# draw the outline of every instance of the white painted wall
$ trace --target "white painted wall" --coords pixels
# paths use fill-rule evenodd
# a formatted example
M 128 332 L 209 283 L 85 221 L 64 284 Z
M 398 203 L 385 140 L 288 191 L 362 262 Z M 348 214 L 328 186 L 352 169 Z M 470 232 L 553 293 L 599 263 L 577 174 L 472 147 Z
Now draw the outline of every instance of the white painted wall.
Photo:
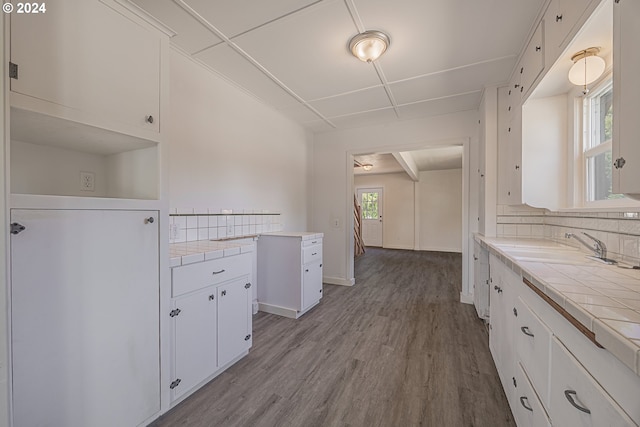
M 0 227 L 0 275 L 0 425 L 9 426 L 9 412 L 8 351 L 8 339 L 7 286 L 9 278 L 8 265 L 8 238 L 7 227 Z M 0 67 L 0 189 L 0 224 L 8 224 L 8 197 L 7 178 L 8 164 L 9 130 L 7 117 L 9 109 L 8 90 L 5 86 L 6 79 L 5 71 L 6 67 Z M 0 43 L 0 57 L 5 65 L 9 59 L 9 54 L 6 43 Z M 0 18 L 0 34 L 5 35 L 5 20 Z
M 169 156 L 169 192 L 170 208 L 223 209 L 266 209 L 281 213 L 285 230 L 307 230 L 307 200 L 312 136 L 299 125 L 251 97 L 173 49 L 170 55 L 170 122 L 168 132 Z
M 352 227 L 353 181 L 352 155 L 375 152 L 406 151 L 432 146 L 458 144 L 466 146 L 465 156 L 469 155 L 468 146 L 478 143 L 478 111 L 467 111 L 458 113 L 419 119 L 406 120 L 391 124 L 381 125 L 316 134 L 314 139 L 313 180 L 311 207 L 311 228 L 325 235 L 323 265 L 326 283 L 353 284 L 353 237 L 350 231 Z M 464 286 L 468 281 L 465 276 L 463 280 L 463 293 L 470 291 Z M 468 158 L 462 163 L 468 165 Z
M 414 249 L 414 183 L 406 173 L 394 173 L 392 174 L 384 174 L 358 175 L 354 177 L 355 192 L 359 188 L 383 187 L 383 247 L 397 249 Z
M 462 169 L 454 169 L 450 170 L 428 171 L 419 173 L 420 180 L 417 184 L 417 192 L 419 196 L 420 225 L 419 240 L 419 250 L 454 252 L 462 252 L 462 181 L 463 173 Z

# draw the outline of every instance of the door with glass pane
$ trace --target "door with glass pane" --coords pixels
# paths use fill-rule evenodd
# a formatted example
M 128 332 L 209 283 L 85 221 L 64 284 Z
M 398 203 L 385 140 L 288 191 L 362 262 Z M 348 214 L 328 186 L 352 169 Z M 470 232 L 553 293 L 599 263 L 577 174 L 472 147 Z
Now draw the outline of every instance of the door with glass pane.
M 382 188 L 360 188 L 357 192 L 359 202 L 361 206 L 362 216 L 362 233 L 365 246 L 373 246 L 382 247 L 383 243 L 382 236 L 383 223 L 382 208 Z

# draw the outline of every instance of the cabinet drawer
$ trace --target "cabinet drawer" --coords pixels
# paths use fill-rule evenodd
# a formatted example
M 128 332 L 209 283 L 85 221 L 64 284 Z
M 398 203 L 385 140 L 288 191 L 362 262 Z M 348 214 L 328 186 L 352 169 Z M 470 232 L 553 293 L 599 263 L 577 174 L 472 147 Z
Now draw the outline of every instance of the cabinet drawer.
M 316 245 L 322 245 L 322 243 L 323 239 L 321 238 L 315 238 L 317 239 L 305 240 L 302 243 L 303 247 L 306 247 Z
M 561 426 L 632 426 L 636 425 L 620 407 L 593 378 L 568 351 L 560 341 L 553 339 L 551 346 L 551 378 L 550 415 L 554 425 Z
M 200 289 L 204 287 L 222 283 L 251 273 L 251 259 L 250 254 L 242 254 L 228 257 L 227 257 L 179 267 L 172 268 L 172 293 L 173 297 Z
M 549 370 L 549 366 L 551 334 L 547 328 L 527 305 L 523 302 L 522 298 L 518 298 L 515 305 L 517 311 L 515 337 L 515 344 L 517 357 L 520 361 L 544 404 L 548 404 Z
M 515 407 L 513 412 L 519 427 L 547 427 L 551 426 L 548 416 L 525 372 L 519 362 L 516 367 L 515 380 L 516 378 L 516 394 Z
M 313 245 L 315 246 L 303 247 L 303 265 L 317 260 L 322 260 L 322 245 Z

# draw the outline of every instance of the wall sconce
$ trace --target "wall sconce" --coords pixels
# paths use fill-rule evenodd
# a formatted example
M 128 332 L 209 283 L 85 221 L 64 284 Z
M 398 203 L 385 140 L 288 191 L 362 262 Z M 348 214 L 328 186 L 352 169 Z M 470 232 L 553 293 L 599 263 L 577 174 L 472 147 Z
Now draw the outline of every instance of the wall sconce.
M 366 163 L 368 164 L 363 164 L 362 167 L 365 171 L 369 171 L 374 167 L 372 166 L 374 165 Z
M 389 36 L 380 31 L 370 30 L 371 31 L 366 31 L 355 36 L 349 41 L 349 49 L 354 56 L 364 62 L 372 62 L 379 58 L 386 50 L 390 44 Z
M 583 86 L 583 94 L 586 95 L 589 91 L 587 85 L 597 80 L 604 72 L 606 65 L 604 59 L 596 55 L 600 52 L 600 48 L 596 47 L 590 47 L 574 54 L 571 58 L 574 63 L 569 72 L 568 77 L 571 83 L 579 86 Z

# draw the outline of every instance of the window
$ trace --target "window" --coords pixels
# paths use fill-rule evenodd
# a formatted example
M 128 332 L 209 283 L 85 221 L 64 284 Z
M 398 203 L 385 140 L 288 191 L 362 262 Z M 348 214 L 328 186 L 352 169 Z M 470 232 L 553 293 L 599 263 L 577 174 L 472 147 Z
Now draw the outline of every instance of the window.
M 610 78 L 593 90 L 591 94 L 585 97 L 583 103 L 583 120 L 584 126 L 583 149 L 583 157 L 585 168 L 585 202 L 593 202 L 623 198 L 624 196 L 612 193 L 612 131 L 613 107 L 613 89 L 612 80 Z
M 362 211 L 362 215 L 363 219 L 379 219 L 378 210 L 378 192 L 363 192 L 361 197 L 362 197 L 361 203 Z

